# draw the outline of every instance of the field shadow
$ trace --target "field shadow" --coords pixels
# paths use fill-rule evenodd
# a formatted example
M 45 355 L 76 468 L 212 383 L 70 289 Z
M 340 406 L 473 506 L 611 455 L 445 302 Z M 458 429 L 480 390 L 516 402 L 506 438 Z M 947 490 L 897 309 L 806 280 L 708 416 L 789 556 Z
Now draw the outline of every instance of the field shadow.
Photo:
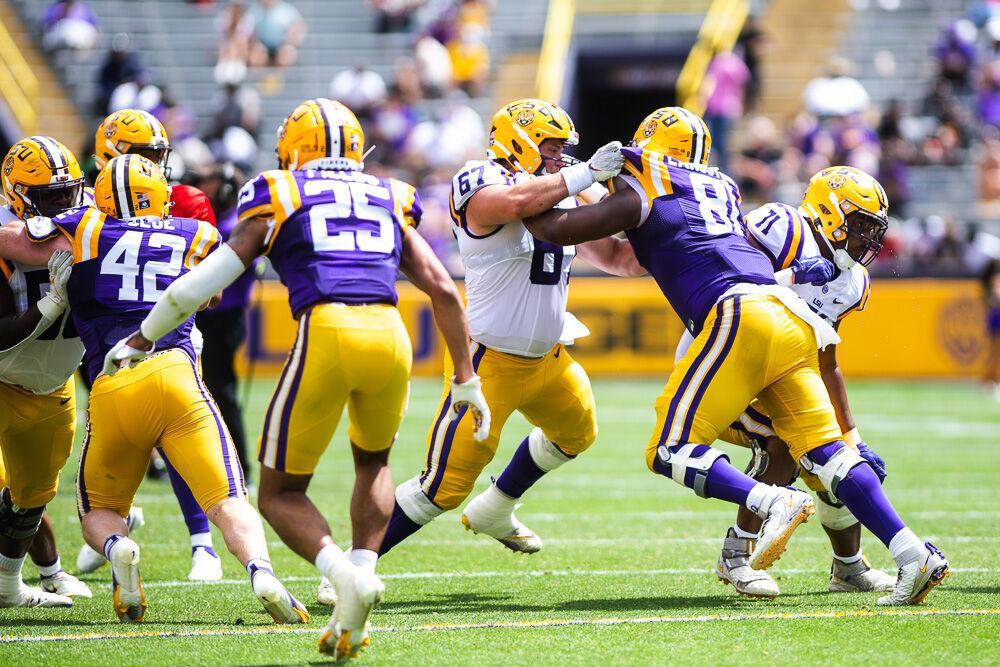
M 68 619 L 54 617 L 50 618 L 32 618 L 18 619 L 10 623 L 9 627 L 13 628 L 24 627 L 63 627 L 86 628 L 95 632 L 106 631 L 108 635 L 116 634 L 115 630 L 121 630 L 125 628 L 147 631 L 156 631 L 157 628 L 166 626 L 167 630 L 177 627 L 190 628 L 200 628 L 205 626 L 220 627 L 244 627 L 244 624 L 229 621 L 155 620 L 131 625 L 112 620 L 102 621 Z
M 516 596 L 462 592 L 434 595 L 418 600 L 407 600 L 385 603 L 380 607 L 384 611 L 408 615 L 421 615 L 429 613 L 454 612 L 464 612 L 468 613 L 580 611 L 617 612 L 632 611 L 656 612 L 675 609 L 689 609 L 693 607 L 716 609 L 737 610 L 746 608 L 748 600 L 724 595 L 712 596 L 662 596 L 611 598 L 596 598 L 556 601 L 549 604 L 534 604 L 526 602 Z

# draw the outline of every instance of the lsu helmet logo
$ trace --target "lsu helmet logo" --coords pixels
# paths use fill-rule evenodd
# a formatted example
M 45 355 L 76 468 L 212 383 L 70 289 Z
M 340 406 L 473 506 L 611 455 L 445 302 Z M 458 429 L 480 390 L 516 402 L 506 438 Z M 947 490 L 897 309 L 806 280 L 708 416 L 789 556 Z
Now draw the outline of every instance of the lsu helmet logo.
M 9 177 L 13 170 L 14 166 L 14 156 L 10 154 L 4 162 L 3 169 L 3 173 L 5 177 Z
M 841 188 L 846 182 L 846 177 L 843 175 L 838 173 L 831 177 L 828 182 L 829 187 L 833 190 Z
M 523 109 L 516 115 L 516 121 L 520 126 L 525 127 L 529 126 L 533 122 L 535 118 L 535 113 L 528 109 Z
M 104 132 L 105 137 L 110 138 L 116 134 L 117 128 L 117 123 L 113 121 L 113 122 L 109 123 Z
M 642 130 L 643 136 L 648 138 L 655 132 L 656 128 L 656 120 L 649 120 L 643 125 Z

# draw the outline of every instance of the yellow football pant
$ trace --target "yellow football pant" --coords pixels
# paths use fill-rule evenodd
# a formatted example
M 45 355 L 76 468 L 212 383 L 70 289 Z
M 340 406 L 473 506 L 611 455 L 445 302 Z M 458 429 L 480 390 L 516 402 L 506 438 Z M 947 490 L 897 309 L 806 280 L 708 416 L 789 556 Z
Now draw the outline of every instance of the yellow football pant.
M 296 475 L 312 475 L 335 432 L 346 404 L 349 418 L 348 435 L 352 443 L 368 451 L 383 451 L 393 444 L 407 405 L 412 357 L 411 342 L 396 307 L 381 304 L 361 305 L 322 303 L 313 307 L 300 316 L 297 336 L 267 410 L 263 433 L 258 445 L 258 459 L 268 468 Z
M 59 473 L 69 457 L 74 439 L 76 423 L 75 396 L 75 381 L 71 377 L 62 388 L 48 395 L 37 395 L 13 385 L 0 383 L 0 481 L 0 487 L 7 486 L 10 490 L 12 502 L 20 507 L 34 508 L 46 505 L 56 494 Z
M 819 370 L 815 336 L 809 325 L 792 314 L 776 297 L 746 294 L 723 300 L 709 315 L 700 334 L 677 364 L 656 403 L 657 423 L 646 450 L 646 460 L 651 470 L 658 445 L 671 446 L 690 443 L 711 444 L 740 416 L 756 396 L 772 419 L 774 430 L 788 445 L 791 454 L 796 461 L 809 451 L 842 437 Z
M 145 474 L 151 450 L 158 446 L 188 486 L 201 507 L 207 511 L 225 498 L 246 496 L 244 476 L 232 441 L 217 407 L 203 383 L 194 361 L 180 349 L 171 349 L 152 356 L 111 376 L 99 376 L 93 385 L 89 403 L 87 430 L 81 451 L 77 481 L 78 510 L 81 515 L 98 508 L 114 510 L 123 517 L 127 516 L 136 491 Z
M 451 408 L 450 393 L 454 371 L 449 359 L 446 363 L 444 387 L 439 412 L 429 432 L 426 466 L 420 478 L 423 491 L 434 504 L 446 510 L 455 508 L 468 496 L 482 471 L 495 455 L 502 427 L 516 409 L 532 424 L 542 429 L 546 437 L 568 456 L 576 456 L 588 448 L 597 437 L 596 411 L 592 389 L 586 372 L 560 343 L 543 358 L 525 358 L 496 351 L 473 342 L 473 361 L 477 374 L 481 377 L 484 395 L 491 412 L 491 428 L 487 440 L 478 443 L 473 436 L 474 420 L 463 407 L 453 422 L 445 418 Z

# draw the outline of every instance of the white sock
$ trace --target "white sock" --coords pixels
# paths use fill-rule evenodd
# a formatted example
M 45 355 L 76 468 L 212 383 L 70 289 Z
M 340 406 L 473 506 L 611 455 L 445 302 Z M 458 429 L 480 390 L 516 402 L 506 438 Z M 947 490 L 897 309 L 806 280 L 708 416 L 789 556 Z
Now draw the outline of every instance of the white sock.
M 767 511 L 770 504 L 772 494 L 774 493 L 774 487 L 770 485 L 758 482 L 751 490 L 744 505 L 759 516 L 763 518 L 767 516 Z
M 355 567 L 340 548 L 332 544 L 328 544 L 321 549 L 316 558 L 315 565 L 320 574 L 327 577 L 332 582 L 336 579 L 336 574 L 348 569 Z
M 901 567 L 918 559 L 923 551 L 923 541 L 918 538 L 912 530 L 905 526 L 892 538 L 888 547 L 893 558 L 898 566 Z
M 52 564 L 45 566 L 36 564 L 36 568 L 37 568 L 41 577 L 49 577 L 53 576 L 62 570 L 60 558 L 57 556 L 56 560 Z
M 18 594 L 22 582 L 21 575 L 21 568 L 25 557 L 17 558 L 11 558 L 0 554 L 0 596 L 10 597 Z
M 747 539 L 755 539 L 758 537 L 758 533 L 753 533 L 743 530 L 736 525 L 733 525 L 732 528 L 735 534 L 738 538 Z
M 351 563 L 364 570 L 374 572 L 378 558 L 378 554 L 374 551 L 365 549 L 352 549 L 346 554 Z
M 210 532 L 206 532 L 202 533 L 190 534 L 190 541 L 192 548 L 199 547 L 213 547 L 212 537 Z
M 842 563 L 848 565 L 856 563 L 862 560 L 862 550 L 860 549 L 855 555 L 851 556 L 840 556 L 835 553 L 833 554 L 833 558 Z
M 501 491 L 494 482 L 481 496 L 487 503 L 489 508 L 500 511 L 510 511 L 512 512 L 519 499 L 513 498 Z

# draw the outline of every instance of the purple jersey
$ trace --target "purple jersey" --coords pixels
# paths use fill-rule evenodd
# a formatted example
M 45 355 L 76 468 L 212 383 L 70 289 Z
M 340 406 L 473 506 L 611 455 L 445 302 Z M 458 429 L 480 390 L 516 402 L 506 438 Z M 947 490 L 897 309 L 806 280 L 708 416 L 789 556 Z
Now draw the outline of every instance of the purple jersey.
M 219 233 L 209 223 L 186 218 L 159 218 L 147 217 L 119 220 L 87 206 L 69 210 L 51 221 L 71 242 L 74 258 L 74 267 L 68 286 L 69 303 L 76 327 L 85 348 L 85 362 L 91 382 L 101 373 L 106 353 L 121 339 L 133 334 L 168 286 L 177 278 L 193 268 L 219 244 Z M 156 350 L 180 348 L 196 361 L 190 335 L 194 316 L 156 342 Z
M 240 222 L 260 216 L 271 219 L 265 252 L 288 290 L 291 310 L 296 317 L 305 309 L 317 303 L 332 302 L 352 304 L 397 303 L 396 282 L 398 277 L 403 235 L 407 227 L 417 227 L 422 214 L 420 201 L 413 186 L 394 179 L 381 179 L 358 171 L 310 170 L 289 171 L 273 170 L 259 175 L 241 189 L 238 212 Z
M 745 226 L 739 207 L 741 199 L 738 188 L 730 178 L 716 169 L 677 161 L 662 154 L 637 148 L 627 148 L 622 150 L 627 160 L 620 177 L 638 193 L 642 201 L 641 225 L 625 232 L 640 263 L 652 276 L 687 328 L 695 335 L 699 332 L 706 317 L 719 298 L 732 287 L 740 283 L 775 284 L 774 272 L 770 260 L 747 241 Z

